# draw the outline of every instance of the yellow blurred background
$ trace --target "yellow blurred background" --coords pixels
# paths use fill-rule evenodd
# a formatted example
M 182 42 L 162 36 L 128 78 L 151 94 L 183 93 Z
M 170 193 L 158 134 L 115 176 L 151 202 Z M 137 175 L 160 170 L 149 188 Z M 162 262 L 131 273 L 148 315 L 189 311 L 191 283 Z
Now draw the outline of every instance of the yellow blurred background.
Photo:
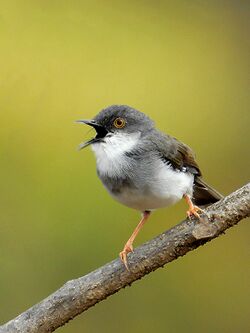
M 2 0 L 0 12 L 0 122 L 1 189 L 0 194 L 0 322 L 5 322 L 41 300 L 68 280 L 81 276 L 116 257 L 138 221 L 140 214 L 115 202 L 106 192 L 96 175 L 94 157 L 90 149 L 78 152 L 77 145 L 93 135 L 88 128 L 74 123 L 75 119 L 92 117 L 101 109 L 112 104 L 128 104 L 146 113 L 153 118 L 160 129 L 179 138 L 194 149 L 205 179 L 222 193 L 228 194 L 249 181 L 249 42 L 249 1 L 186 1 L 125 1 Z M 155 272 L 96 306 L 57 331 L 64 333 L 91 332 L 156 332 L 187 333 L 238 332 L 245 333 L 250 331 L 249 312 L 250 300 L 249 283 L 250 276 L 249 255 L 249 221 L 244 221 L 220 238 Z M 155 212 L 135 243 L 140 244 L 169 228 L 185 217 L 186 205 L 181 203 L 173 207 Z

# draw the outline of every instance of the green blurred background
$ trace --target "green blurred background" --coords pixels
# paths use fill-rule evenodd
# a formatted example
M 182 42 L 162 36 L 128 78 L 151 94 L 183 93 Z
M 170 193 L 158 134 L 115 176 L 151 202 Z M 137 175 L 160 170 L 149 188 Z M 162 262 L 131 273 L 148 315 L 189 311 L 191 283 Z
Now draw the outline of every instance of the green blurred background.
M 90 149 L 78 153 L 76 145 L 92 136 L 89 129 L 73 122 L 80 118 L 91 118 L 101 109 L 112 104 L 129 104 L 150 115 L 160 129 L 179 138 L 194 149 L 205 179 L 222 193 L 227 194 L 249 181 L 249 49 L 249 1 L 125 1 L 2 0 L 0 10 L 0 111 L 1 129 L 0 133 L 1 179 L 0 204 L 0 319 L 2 323 L 10 319 L 47 296 L 68 280 L 81 276 L 116 257 L 138 221 L 139 214 L 115 202 L 105 191 L 96 175 L 94 157 Z M 90 332 L 177 332 L 208 333 L 215 332 L 240 333 L 250 332 L 249 313 L 249 281 L 250 277 L 249 254 L 249 224 L 246 220 L 222 237 L 172 263 L 97 305 L 59 330 L 63 333 Z M 140 244 L 179 222 L 185 215 L 186 208 L 183 202 L 173 207 L 156 211 L 138 238 L 136 244 Z

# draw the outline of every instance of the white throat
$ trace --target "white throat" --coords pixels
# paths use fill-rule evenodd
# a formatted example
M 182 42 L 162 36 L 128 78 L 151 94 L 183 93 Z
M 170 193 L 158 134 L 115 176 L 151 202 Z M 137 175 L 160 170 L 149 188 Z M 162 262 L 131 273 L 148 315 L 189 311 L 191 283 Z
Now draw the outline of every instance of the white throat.
M 136 145 L 140 137 L 140 132 L 129 134 L 123 133 L 109 134 L 104 138 L 104 142 L 95 143 L 91 147 L 95 154 L 97 163 L 97 168 L 99 173 L 103 175 L 112 176 L 118 176 L 123 173 L 125 169 L 129 169 L 128 160 L 124 154 L 132 150 Z

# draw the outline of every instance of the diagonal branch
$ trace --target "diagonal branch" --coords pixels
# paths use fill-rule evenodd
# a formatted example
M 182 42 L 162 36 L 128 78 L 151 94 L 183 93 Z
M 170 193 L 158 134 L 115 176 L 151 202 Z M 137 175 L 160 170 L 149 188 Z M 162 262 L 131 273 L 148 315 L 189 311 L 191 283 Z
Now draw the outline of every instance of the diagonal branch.
M 128 285 L 160 267 L 180 257 L 222 234 L 229 228 L 235 225 L 242 219 L 250 216 L 250 182 L 248 184 L 216 203 L 206 209 L 207 218 L 205 215 L 203 221 L 191 220 L 186 220 L 139 247 L 129 256 L 130 272 L 127 271 L 118 259 L 111 262 L 84 276 L 74 280 L 69 281 L 56 291 L 45 299 L 17 317 L 0 327 L 0 333 L 38 333 L 52 332 L 92 306 Z

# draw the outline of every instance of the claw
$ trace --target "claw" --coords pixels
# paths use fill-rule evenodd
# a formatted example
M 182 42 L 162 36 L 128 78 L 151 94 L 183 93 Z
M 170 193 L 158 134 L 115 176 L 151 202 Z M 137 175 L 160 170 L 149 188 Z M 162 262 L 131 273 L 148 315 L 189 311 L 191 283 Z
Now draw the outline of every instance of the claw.
M 122 251 L 121 251 L 119 255 L 121 260 L 125 266 L 128 272 L 129 270 L 130 272 L 127 259 L 127 254 L 131 252 L 133 252 L 133 242 L 136 237 L 138 233 L 145 223 L 149 217 L 150 215 L 150 211 L 144 211 L 142 217 L 142 218 L 125 245 Z
M 201 219 L 199 212 L 200 213 L 204 213 L 205 215 L 205 212 L 200 208 L 199 207 L 194 205 L 189 195 L 185 194 L 184 197 L 189 207 L 188 212 L 187 210 L 187 215 L 189 219 L 193 216 L 198 217 L 196 218 Z
M 129 268 L 127 258 L 127 254 L 131 252 L 133 252 L 133 246 L 129 244 L 126 243 L 123 250 L 121 251 L 119 255 L 121 260 L 125 266 L 128 271 L 130 271 Z
M 200 208 L 199 207 L 194 205 L 192 208 L 191 206 L 187 212 L 187 215 L 189 219 L 193 216 L 194 216 L 200 219 L 200 214 L 198 213 L 204 213 L 204 211 Z

